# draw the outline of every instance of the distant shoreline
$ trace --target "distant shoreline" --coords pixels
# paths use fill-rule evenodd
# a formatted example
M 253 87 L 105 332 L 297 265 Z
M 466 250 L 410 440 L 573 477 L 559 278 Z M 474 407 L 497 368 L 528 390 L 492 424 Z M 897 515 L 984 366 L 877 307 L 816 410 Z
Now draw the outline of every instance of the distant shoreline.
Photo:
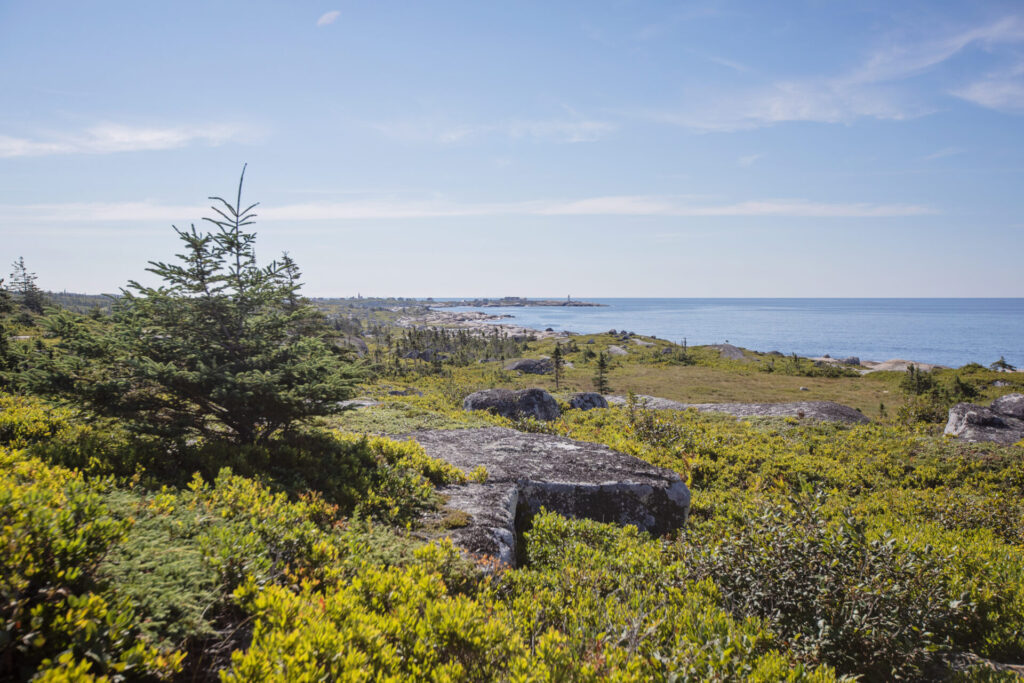
M 604 307 L 608 305 L 581 300 L 575 300 L 568 298 L 564 300 L 546 299 L 531 299 L 520 297 L 504 297 L 499 299 L 487 298 L 436 301 L 428 299 L 420 301 L 425 305 L 432 308 L 465 307 L 478 307 L 482 308 L 493 307 Z
M 480 312 L 458 312 L 438 310 L 431 310 L 427 315 L 399 318 L 398 325 L 406 327 L 453 327 L 483 334 L 497 328 L 502 330 L 511 337 L 534 337 L 538 339 L 557 338 L 565 339 L 602 333 L 582 333 L 565 330 L 541 330 L 501 321 L 514 317 L 506 314 L 499 315 Z M 856 365 L 847 365 L 863 374 L 881 371 L 905 372 L 912 365 L 926 372 L 935 369 L 957 369 L 947 365 L 895 358 L 882 361 L 858 358 Z M 748 348 L 738 348 L 727 343 L 699 345 L 718 347 L 725 357 L 731 350 L 740 354 L 744 351 L 765 355 L 784 354 Z M 846 365 L 845 359 L 839 359 L 828 356 L 816 356 L 800 355 L 799 357 L 817 364 Z M 632 336 L 659 339 L 655 336 L 641 333 L 628 333 Z

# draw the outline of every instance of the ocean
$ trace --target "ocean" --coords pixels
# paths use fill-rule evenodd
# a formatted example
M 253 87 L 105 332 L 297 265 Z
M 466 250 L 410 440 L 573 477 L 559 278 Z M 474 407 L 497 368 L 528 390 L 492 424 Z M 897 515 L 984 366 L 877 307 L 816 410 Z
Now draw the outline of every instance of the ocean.
M 883 361 L 896 358 L 958 367 L 975 361 L 986 366 L 1000 358 L 1024 370 L 1024 298 L 968 299 L 754 299 L 616 298 L 578 300 L 606 304 L 602 307 L 563 307 L 451 308 L 446 310 L 474 310 L 514 316 L 505 322 L 536 329 L 566 330 L 586 334 L 617 329 L 697 345 L 725 342 L 760 351 L 777 351 L 807 356 L 858 357 L 863 360 Z

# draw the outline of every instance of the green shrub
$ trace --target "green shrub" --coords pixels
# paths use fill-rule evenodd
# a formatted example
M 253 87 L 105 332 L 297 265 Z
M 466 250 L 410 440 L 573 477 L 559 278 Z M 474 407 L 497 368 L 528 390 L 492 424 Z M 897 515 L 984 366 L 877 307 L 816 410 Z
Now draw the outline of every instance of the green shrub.
M 759 514 L 746 515 L 743 524 L 722 528 L 711 525 L 692 534 L 678 549 L 694 579 L 712 579 L 722 592 L 723 603 L 734 615 L 764 617 L 781 636 L 786 647 L 808 662 L 826 662 L 840 671 L 864 675 L 873 680 L 922 676 L 926 666 L 935 663 L 936 655 L 960 644 L 957 637 L 972 628 L 979 615 L 967 591 L 956 591 L 947 580 L 946 567 L 957 559 L 954 555 L 899 542 L 889 534 L 873 539 L 863 521 L 849 515 L 834 521 L 823 510 L 820 502 L 792 498 L 786 505 L 765 501 Z
M 100 674 L 148 673 L 164 677 L 179 669 L 182 654 L 160 650 L 139 639 L 135 616 L 128 604 L 110 602 L 100 594 L 102 587 L 96 581 L 96 569 L 112 546 L 125 538 L 131 523 L 113 518 L 101 499 L 100 486 L 87 483 L 80 474 L 59 468 L 50 468 L 38 460 L 24 458 L 19 452 L 0 449 L 0 545 L 5 550 L 0 568 L 0 674 L 23 677 L 67 654 L 78 660 L 89 659 L 88 671 Z

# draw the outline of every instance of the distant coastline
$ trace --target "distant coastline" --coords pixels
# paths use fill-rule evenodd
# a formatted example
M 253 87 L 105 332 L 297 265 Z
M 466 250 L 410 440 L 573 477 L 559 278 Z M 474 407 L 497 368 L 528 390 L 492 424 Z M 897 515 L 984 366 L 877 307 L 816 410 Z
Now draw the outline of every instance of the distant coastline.
M 428 299 L 422 303 L 432 308 L 461 307 L 480 307 L 484 308 L 495 307 L 604 307 L 608 304 L 577 300 L 568 297 L 564 300 L 548 299 L 531 299 L 520 297 L 504 297 L 500 298 L 483 298 L 435 301 Z
M 1024 298 L 966 298 L 836 299 L 600 298 L 586 299 L 601 306 L 574 307 L 556 306 L 457 306 L 449 300 L 439 311 L 469 313 L 475 308 L 490 314 L 514 316 L 506 320 L 479 321 L 479 325 L 510 324 L 523 328 L 555 332 L 569 330 L 587 335 L 612 330 L 627 330 L 693 346 L 727 343 L 750 349 L 774 350 L 813 359 L 829 354 L 834 358 L 858 357 L 865 360 L 912 359 L 924 364 L 960 367 L 975 362 L 987 366 L 1002 357 L 1015 366 L 1024 368 Z

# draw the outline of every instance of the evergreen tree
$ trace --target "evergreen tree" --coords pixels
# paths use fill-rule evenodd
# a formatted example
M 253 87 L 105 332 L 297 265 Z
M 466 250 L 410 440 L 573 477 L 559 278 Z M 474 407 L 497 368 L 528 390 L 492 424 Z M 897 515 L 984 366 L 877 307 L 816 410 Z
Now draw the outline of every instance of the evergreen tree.
M 995 362 L 990 365 L 990 369 L 998 371 L 1014 371 L 1017 369 L 1005 360 L 1005 357 L 1001 356 L 999 360 Z
M 299 270 L 288 256 L 262 267 L 257 264 L 254 246 L 255 235 L 243 229 L 253 223 L 255 204 L 241 208 L 243 171 L 235 204 L 213 196 L 215 217 L 205 219 L 215 227 L 210 233 L 174 228 L 185 246 L 176 263 L 152 262 L 147 270 L 163 280 L 159 287 L 148 287 L 133 281 L 122 292 L 109 322 L 80 318 L 62 341 L 63 350 L 44 382 L 52 391 L 86 404 L 100 414 L 123 418 L 140 431 L 173 437 L 192 435 L 229 439 L 244 444 L 262 443 L 299 421 L 339 411 L 338 402 L 352 395 L 356 374 L 346 352 L 336 345 L 323 317 L 300 295 Z
M 5 386 L 7 382 L 2 372 L 14 366 L 14 359 L 9 338 L 11 333 L 8 327 L 8 321 L 14 310 L 12 298 L 4 283 L 4 279 L 0 277 L 0 387 Z
M 912 364 L 908 366 L 905 376 L 901 379 L 900 386 L 906 393 L 913 395 L 922 395 L 933 392 L 936 387 L 934 378 L 931 372 L 924 372 Z
M 562 378 L 564 363 L 565 363 L 561 345 L 556 342 L 552 355 L 552 359 L 556 391 L 560 390 L 560 386 Z
M 16 294 L 18 302 L 22 308 L 33 313 L 42 314 L 46 301 L 43 293 L 36 284 L 37 276 L 27 270 L 23 257 L 19 257 L 12 265 L 13 270 L 10 275 L 12 291 Z
M 596 371 L 594 378 L 595 390 L 602 395 L 607 394 L 610 390 L 607 378 L 608 366 L 608 357 L 603 351 L 598 354 L 596 364 Z
M 5 280 L 0 277 L 0 322 L 2 322 L 5 317 L 13 313 L 14 309 L 13 301 L 10 293 L 5 284 Z

